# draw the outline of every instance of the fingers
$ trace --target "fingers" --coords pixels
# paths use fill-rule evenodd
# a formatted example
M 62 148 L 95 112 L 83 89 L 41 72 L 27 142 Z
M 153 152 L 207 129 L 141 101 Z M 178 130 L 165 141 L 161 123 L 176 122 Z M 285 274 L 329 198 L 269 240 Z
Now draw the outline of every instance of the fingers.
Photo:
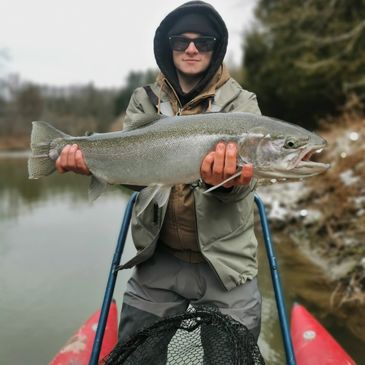
M 201 165 L 201 176 L 204 181 L 208 183 L 212 176 L 212 170 L 215 156 L 215 152 L 213 151 L 214 152 L 210 152 L 204 159 Z
M 249 184 L 253 176 L 254 171 L 253 166 L 252 164 L 245 164 L 242 168 L 242 172 L 240 176 L 239 177 L 239 184 L 245 185 Z
M 223 180 L 225 180 L 232 176 L 236 171 L 237 167 L 237 148 L 236 144 L 232 143 L 229 143 L 226 148 L 225 158 L 225 162 L 223 174 Z M 223 185 L 223 186 L 228 188 L 229 187 L 233 186 L 235 184 L 235 180 L 232 180 Z
M 235 143 L 229 143 L 226 145 L 222 142 L 217 144 L 215 151 L 209 153 L 203 160 L 201 167 L 201 176 L 204 182 L 211 185 L 217 185 L 235 174 L 237 169 L 237 160 L 238 148 Z M 245 164 L 242 168 L 240 176 L 222 185 L 227 188 L 238 185 L 245 185 L 249 184 L 253 176 L 254 170 L 252 164 Z
M 76 144 L 72 144 L 68 151 L 67 158 L 67 166 L 69 170 L 74 171 L 77 169 L 75 158 L 76 152 L 78 149 L 78 145 Z
M 90 174 L 90 172 L 83 157 L 83 155 L 80 149 L 79 149 L 76 151 L 75 160 L 77 168 L 81 173 L 86 174 Z
M 234 174 L 236 167 L 236 157 L 237 149 L 235 144 L 229 144 L 229 147 L 226 148 L 226 146 L 222 141 L 216 145 L 215 151 L 209 153 L 204 159 L 201 166 L 201 176 L 204 182 L 211 185 L 217 185 L 223 181 L 230 176 Z M 227 187 L 232 186 L 232 182 L 227 183 Z
M 213 166 L 212 171 L 213 178 L 217 181 L 223 181 L 224 173 L 225 158 L 226 152 L 226 147 L 224 143 L 218 143 L 216 147 Z
M 87 166 L 82 153 L 77 144 L 71 145 L 66 145 L 63 149 L 61 153 L 56 162 L 56 170 L 60 173 L 64 173 L 68 171 L 73 171 L 77 173 L 84 174 L 88 175 L 90 172 Z
M 66 145 L 61 152 L 61 153 L 57 160 L 55 165 L 56 167 L 56 169 L 59 173 L 63 173 L 67 172 L 67 168 L 68 154 L 71 147 L 70 145 Z
M 215 151 L 209 153 L 204 159 L 201 165 L 201 176 L 204 182 L 211 185 L 216 185 L 223 181 L 225 160 L 225 155 L 226 147 L 224 143 L 218 143 L 216 147 Z

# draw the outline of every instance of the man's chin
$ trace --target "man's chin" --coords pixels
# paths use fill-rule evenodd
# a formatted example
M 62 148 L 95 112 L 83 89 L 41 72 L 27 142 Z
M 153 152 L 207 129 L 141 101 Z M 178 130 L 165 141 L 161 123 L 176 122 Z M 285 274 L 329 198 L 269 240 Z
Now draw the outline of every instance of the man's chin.
M 204 73 L 204 71 L 198 70 L 188 69 L 190 70 L 179 70 L 179 72 L 183 77 L 192 78 L 200 78 Z

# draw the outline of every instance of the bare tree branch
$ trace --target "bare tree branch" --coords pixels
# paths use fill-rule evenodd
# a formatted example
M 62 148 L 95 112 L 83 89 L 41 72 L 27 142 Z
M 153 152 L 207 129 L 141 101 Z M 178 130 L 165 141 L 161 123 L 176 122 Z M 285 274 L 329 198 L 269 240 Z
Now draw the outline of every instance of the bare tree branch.
M 326 37 L 322 38 L 318 37 L 314 37 L 313 35 L 304 35 L 304 37 L 308 39 L 306 40 L 314 44 L 323 45 L 327 45 L 339 42 L 347 41 L 347 40 L 355 38 L 360 34 L 363 29 L 365 29 L 365 20 L 360 23 L 354 28 L 350 31 L 333 37 Z

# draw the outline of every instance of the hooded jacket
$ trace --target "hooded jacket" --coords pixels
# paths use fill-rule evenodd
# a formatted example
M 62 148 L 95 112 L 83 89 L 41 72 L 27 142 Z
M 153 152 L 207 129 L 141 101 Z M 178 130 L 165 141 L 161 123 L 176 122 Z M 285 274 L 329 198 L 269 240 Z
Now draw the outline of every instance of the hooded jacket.
M 228 191 L 224 189 L 214 191 L 208 194 L 202 194 L 206 189 L 204 182 L 200 181 L 189 185 L 174 186 L 167 206 L 159 208 L 151 203 L 142 214 L 138 215 L 139 203 L 137 198 L 132 217 L 132 236 L 138 254 L 120 268 L 129 268 L 146 260 L 152 256 L 158 245 L 161 246 L 161 240 L 175 252 L 176 256 L 191 262 L 198 262 L 202 259 L 207 261 L 218 276 L 227 291 L 257 275 L 257 264 L 256 257 L 257 243 L 253 230 L 253 192 L 255 181 L 246 186 L 238 186 Z M 155 83 L 148 86 L 156 98 L 155 102 L 143 87 L 136 89 L 127 108 L 124 129 L 134 128 L 135 115 L 140 113 L 179 114 L 198 114 L 205 111 L 241 111 L 260 113 L 255 95 L 245 90 L 231 77 L 222 63 L 227 44 L 228 35 L 223 21 L 217 12 L 209 5 L 201 1 L 192 1 L 181 6 L 166 16 L 156 31 L 155 42 L 155 56 L 161 71 Z M 168 44 L 164 43 L 171 24 L 178 18 L 181 12 L 191 11 L 195 8 L 210 15 L 220 27 L 221 40 L 216 49 L 217 59 L 212 58 L 212 62 L 195 89 L 188 94 L 183 95 L 177 80 L 176 73 L 170 64 L 171 52 Z M 181 96 L 185 96 L 185 103 L 181 102 Z M 178 247 L 184 243 L 189 247 Z M 168 112 L 163 108 L 169 106 Z

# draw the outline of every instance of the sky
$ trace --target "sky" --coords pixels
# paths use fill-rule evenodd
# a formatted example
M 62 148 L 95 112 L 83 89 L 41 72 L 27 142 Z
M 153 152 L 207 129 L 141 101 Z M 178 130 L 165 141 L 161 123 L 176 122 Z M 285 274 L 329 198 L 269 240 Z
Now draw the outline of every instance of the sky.
M 5 52 L 6 58 L 0 65 L 1 74 L 18 73 L 22 80 L 48 85 L 61 86 L 92 83 L 99 87 L 119 87 L 123 85 L 130 70 L 141 71 L 156 67 L 153 52 L 153 39 L 156 28 L 167 14 L 186 1 L 168 0 L 136 0 L 132 1 L 114 0 L 65 0 L 61 1 L 47 0 L 0 0 L 0 51 Z M 229 42 L 225 61 L 239 65 L 242 58 L 242 33 L 253 25 L 253 10 L 257 0 L 211 0 L 210 2 L 225 20 L 229 33 Z

